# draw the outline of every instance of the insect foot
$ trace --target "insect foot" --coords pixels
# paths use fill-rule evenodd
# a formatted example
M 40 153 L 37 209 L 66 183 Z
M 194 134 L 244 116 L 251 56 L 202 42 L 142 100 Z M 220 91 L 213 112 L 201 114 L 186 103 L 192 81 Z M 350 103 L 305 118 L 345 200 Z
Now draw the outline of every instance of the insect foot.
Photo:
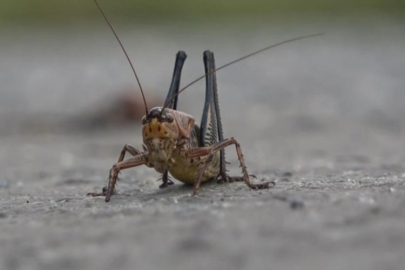
M 169 185 L 173 185 L 175 183 L 169 178 L 168 173 L 168 171 L 164 171 L 166 172 L 163 174 L 161 179 L 158 179 L 158 181 L 161 180 L 164 182 L 159 186 L 160 189 L 167 188 Z
M 97 197 L 102 196 L 106 196 L 107 192 L 107 188 L 106 186 L 104 187 L 103 188 L 101 193 L 93 192 L 87 193 L 87 196 Z M 115 194 L 115 190 L 114 189 L 113 194 Z
M 250 188 L 255 189 L 264 189 L 271 188 L 275 186 L 275 182 L 274 181 L 270 181 L 268 182 L 257 184 L 251 184 Z

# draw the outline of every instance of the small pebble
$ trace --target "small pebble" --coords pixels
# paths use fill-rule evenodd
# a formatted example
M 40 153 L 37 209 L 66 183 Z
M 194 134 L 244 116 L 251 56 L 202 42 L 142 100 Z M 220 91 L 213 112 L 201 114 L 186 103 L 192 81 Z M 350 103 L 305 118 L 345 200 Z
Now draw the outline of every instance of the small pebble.
M 379 214 L 381 212 L 381 208 L 377 206 L 371 208 L 371 213 L 374 214 Z
M 271 180 L 267 177 L 265 177 L 260 180 L 262 182 L 267 182 Z
M 295 210 L 297 209 L 301 209 L 304 207 L 304 203 L 301 200 L 295 199 L 290 202 L 290 207 Z
M 291 177 L 294 175 L 290 172 L 285 172 L 285 174 L 284 172 L 282 176 L 285 177 Z
M 0 181 L 0 189 L 8 189 L 9 187 L 9 182 L 6 180 L 2 180 L 4 181 Z

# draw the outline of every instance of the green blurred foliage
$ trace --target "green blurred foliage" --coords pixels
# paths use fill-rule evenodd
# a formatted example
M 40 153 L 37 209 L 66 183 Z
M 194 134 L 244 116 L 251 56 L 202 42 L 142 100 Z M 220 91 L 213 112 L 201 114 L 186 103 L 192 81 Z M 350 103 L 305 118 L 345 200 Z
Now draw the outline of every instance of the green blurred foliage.
M 213 19 L 256 16 L 264 17 L 268 16 L 299 15 L 307 16 L 316 15 L 338 15 L 362 13 L 405 13 L 405 0 L 322 0 L 215 0 L 192 0 L 188 1 L 172 0 L 99 0 L 100 4 L 110 17 L 120 18 L 124 20 L 172 20 Z M 100 16 L 92 0 L 1 0 L 0 20 L 4 22 L 11 21 L 67 22 L 72 21 L 92 20 L 96 16 Z

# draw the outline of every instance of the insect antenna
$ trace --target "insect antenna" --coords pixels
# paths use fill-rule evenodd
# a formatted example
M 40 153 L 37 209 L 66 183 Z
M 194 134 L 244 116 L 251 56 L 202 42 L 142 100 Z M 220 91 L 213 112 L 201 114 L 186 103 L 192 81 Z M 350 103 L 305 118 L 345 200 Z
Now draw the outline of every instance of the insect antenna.
M 141 84 L 134 67 L 123 45 L 115 31 L 113 27 L 107 18 L 105 14 L 100 6 L 96 0 L 94 0 L 94 1 L 101 13 L 105 20 L 109 26 L 118 42 L 122 49 L 130 65 L 135 76 L 135 77 L 140 89 L 144 103 L 146 112 L 146 116 L 148 114 L 148 110 L 146 101 L 145 97 Z
M 162 112 L 174 98 L 189 87 L 205 77 L 214 73 L 224 68 L 243 60 L 252 56 L 260 53 L 267 50 L 284 44 L 303 39 L 319 36 L 326 34 L 324 33 L 319 33 L 315 34 L 312 34 L 298 37 L 282 41 L 259 50 L 232 61 L 215 69 L 207 74 L 201 76 L 191 82 L 184 87 L 180 90 L 163 105 Z

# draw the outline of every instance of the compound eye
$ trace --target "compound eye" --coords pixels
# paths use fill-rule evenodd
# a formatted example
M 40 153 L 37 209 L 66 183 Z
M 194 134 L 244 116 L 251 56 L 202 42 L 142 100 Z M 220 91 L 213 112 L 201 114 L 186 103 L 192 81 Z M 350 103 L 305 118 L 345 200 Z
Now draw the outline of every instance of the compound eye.
M 166 120 L 170 123 L 172 123 L 174 120 L 174 118 L 172 114 L 168 113 L 166 115 Z
M 145 125 L 146 123 L 146 116 L 143 116 L 142 119 L 142 125 Z

